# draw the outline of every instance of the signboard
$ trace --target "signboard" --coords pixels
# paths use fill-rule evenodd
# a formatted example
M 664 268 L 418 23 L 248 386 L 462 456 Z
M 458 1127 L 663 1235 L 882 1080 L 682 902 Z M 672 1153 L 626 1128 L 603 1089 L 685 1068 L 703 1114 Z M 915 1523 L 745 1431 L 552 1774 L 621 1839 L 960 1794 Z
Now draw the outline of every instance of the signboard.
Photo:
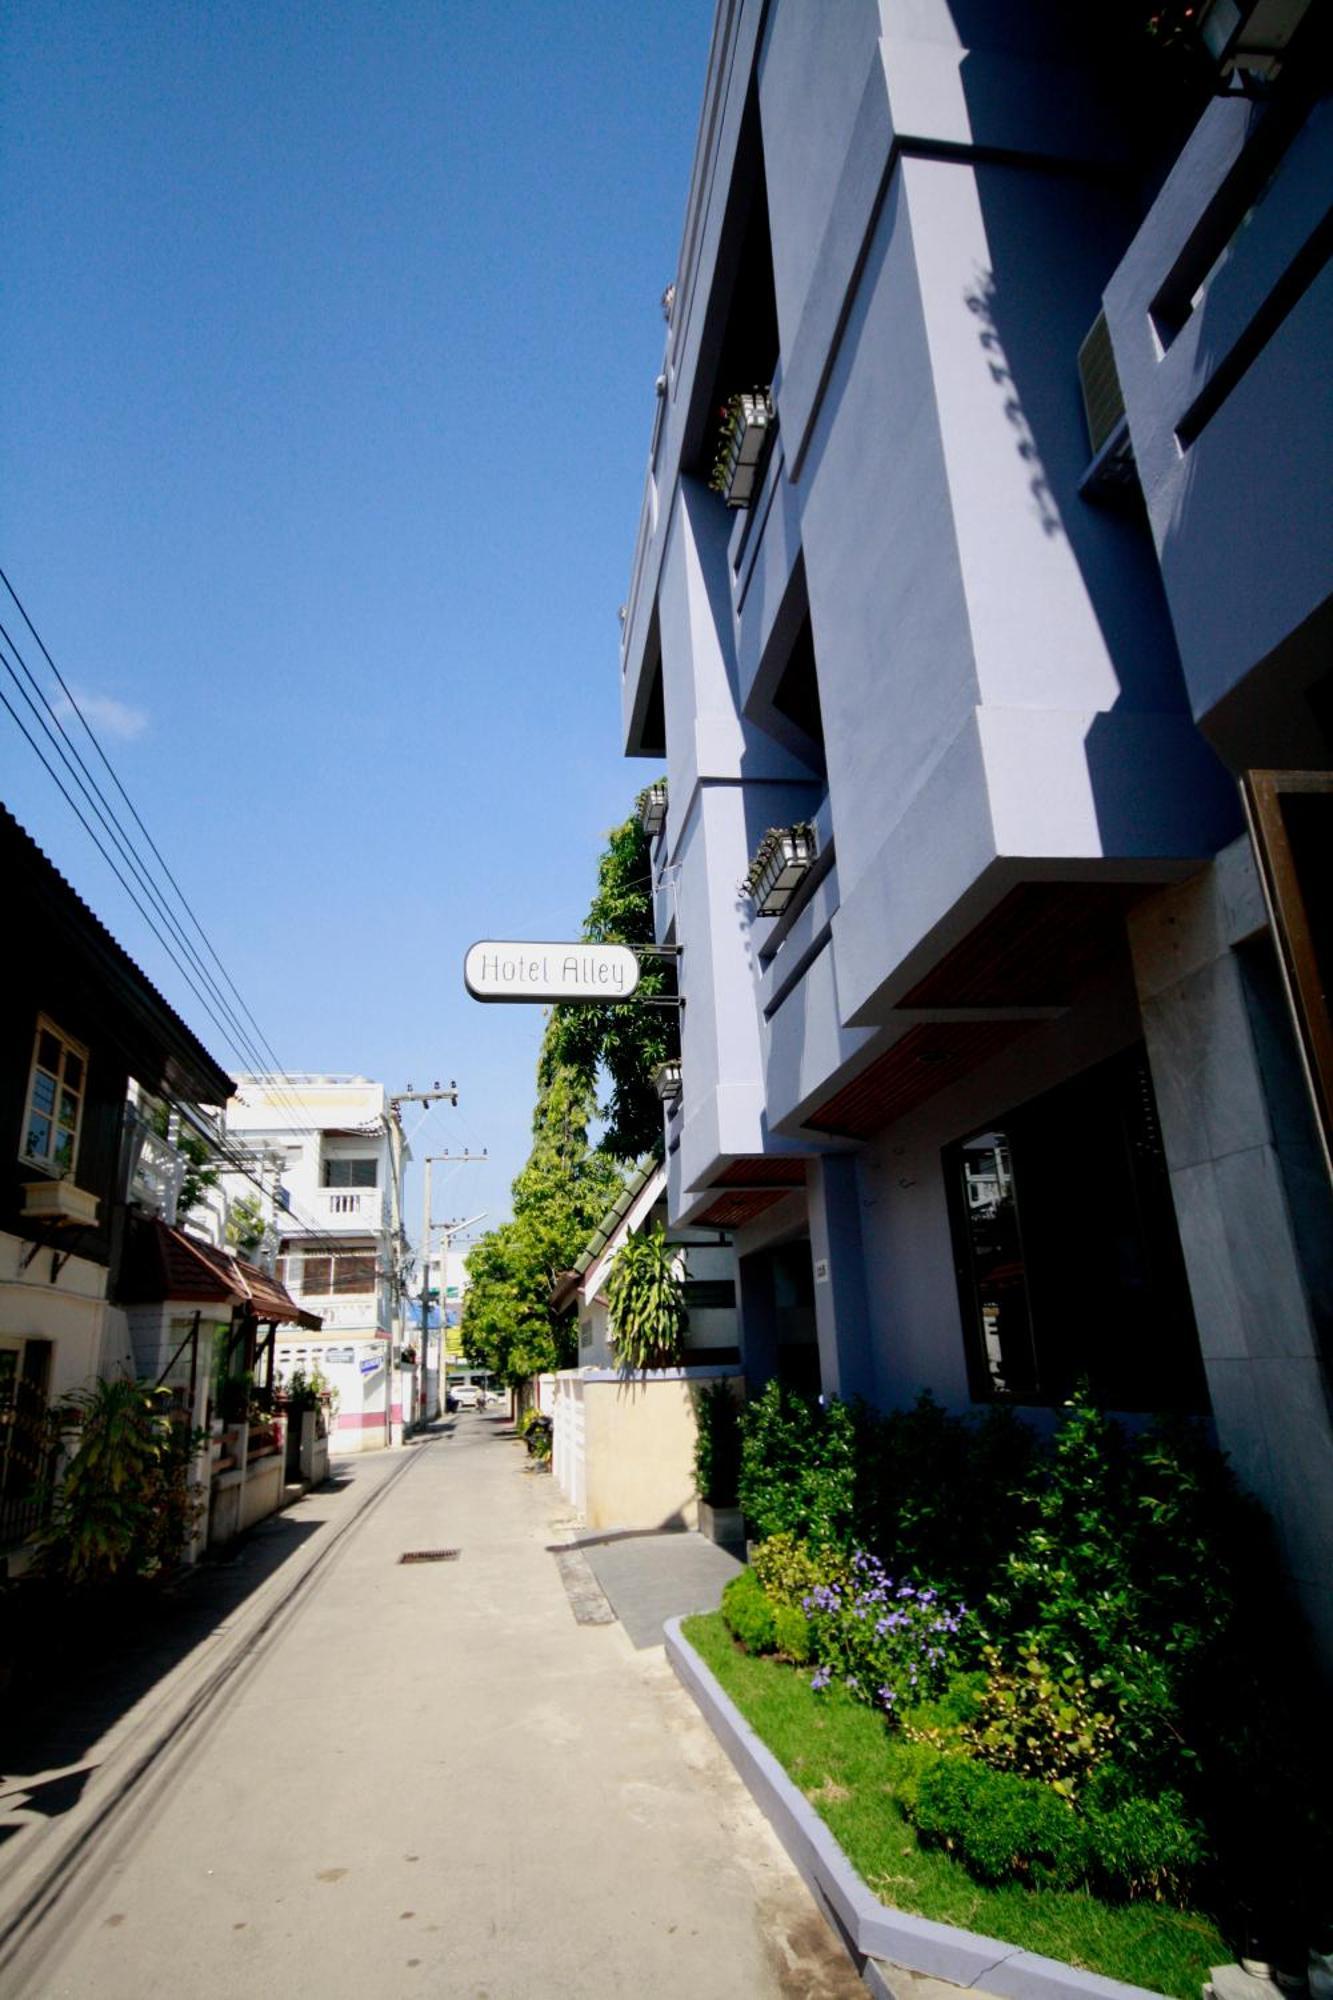
M 486 1002 L 620 1001 L 631 997 L 639 981 L 639 964 L 635 952 L 627 946 L 539 941 L 483 941 L 474 944 L 465 955 L 464 982 L 471 997 Z

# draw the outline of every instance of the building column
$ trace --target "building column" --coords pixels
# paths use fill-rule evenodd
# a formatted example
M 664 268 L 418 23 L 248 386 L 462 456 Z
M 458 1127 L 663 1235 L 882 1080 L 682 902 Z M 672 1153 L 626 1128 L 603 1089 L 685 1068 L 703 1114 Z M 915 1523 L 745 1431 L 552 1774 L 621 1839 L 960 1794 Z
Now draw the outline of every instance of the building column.
M 874 1380 L 861 1225 L 860 1194 L 855 1156 L 831 1153 L 809 1162 L 807 1191 L 816 1321 L 822 1387 L 825 1396 L 842 1400 L 871 1396 Z
M 747 1396 L 757 1398 L 778 1372 L 778 1346 L 775 1292 L 770 1258 L 765 1251 L 748 1254 L 736 1259 L 738 1338 Z
M 1333 1425 L 1311 1291 L 1307 1187 L 1292 1179 L 1292 1108 L 1255 1032 L 1263 1006 L 1235 948 L 1253 939 L 1256 953 L 1267 953 L 1267 918 L 1247 841 L 1240 841 L 1191 882 L 1161 892 L 1134 910 L 1129 933 L 1169 1174 L 1218 1438 L 1243 1483 L 1273 1516 L 1287 1564 L 1327 1665 L 1333 1669 Z M 1330 1208 L 1326 1181 L 1318 1193 L 1327 1217 Z

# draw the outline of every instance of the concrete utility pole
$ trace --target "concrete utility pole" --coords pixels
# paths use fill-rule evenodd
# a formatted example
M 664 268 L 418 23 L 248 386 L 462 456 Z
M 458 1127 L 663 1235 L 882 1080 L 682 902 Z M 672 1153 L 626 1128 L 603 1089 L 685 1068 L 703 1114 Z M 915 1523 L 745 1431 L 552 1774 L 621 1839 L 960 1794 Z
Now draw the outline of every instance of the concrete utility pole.
M 385 1443 L 401 1442 L 401 1398 L 398 1435 L 395 1439 L 393 1419 L 395 1371 L 394 1356 L 401 1347 L 403 1326 L 402 1296 L 403 1290 L 402 1257 L 406 1242 L 403 1220 L 404 1181 L 407 1152 L 401 1120 L 401 1106 L 415 1103 L 427 1106 L 442 1100 L 457 1106 L 458 1093 L 456 1082 L 452 1079 L 448 1087 L 442 1087 L 437 1080 L 430 1090 L 416 1093 L 409 1084 L 406 1091 L 390 1096 L 386 1120 L 391 1152 L 392 1225 L 394 1248 L 390 1350 L 386 1376 Z
M 431 1169 L 435 1162 L 480 1163 L 488 1160 L 487 1149 L 478 1154 L 466 1151 L 461 1154 L 442 1153 L 424 1158 L 424 1190 L 420 1298 L 423 1368 L 423 1393 L 425 1378 L 424 1358 L 426 1351 L 429 1298 L 429 1268 L 432 1233 L 437 1226 L 448 1229 L 448 1225 L 434 1225 L 431 1215 Z M 441 1297 L 441 1337 L 439 1377 L 439 1392 L 442 1403 L 447 1385 L 448 1332 L 445 1300 Z

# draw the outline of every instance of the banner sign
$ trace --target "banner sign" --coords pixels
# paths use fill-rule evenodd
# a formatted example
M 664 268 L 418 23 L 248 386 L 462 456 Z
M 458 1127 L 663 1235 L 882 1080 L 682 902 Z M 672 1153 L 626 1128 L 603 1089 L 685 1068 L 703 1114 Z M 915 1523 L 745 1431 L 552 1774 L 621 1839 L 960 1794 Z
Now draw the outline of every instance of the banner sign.
M 474 999 L 486 1002 L 519 1002 L 618 1001 L 630 998 L 638 983 L 640 966 L 635 952 L 627 946 L 580 943 L 501 941 L 486 940 L 474 944 L 465 956 L 464 975 L 467 991 Z

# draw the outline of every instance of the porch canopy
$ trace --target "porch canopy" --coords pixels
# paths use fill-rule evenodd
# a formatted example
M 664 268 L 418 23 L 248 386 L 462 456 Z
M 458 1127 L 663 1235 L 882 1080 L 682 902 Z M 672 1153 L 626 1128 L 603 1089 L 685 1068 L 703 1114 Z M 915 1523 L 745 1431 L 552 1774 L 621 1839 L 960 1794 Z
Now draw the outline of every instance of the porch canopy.
M 132 1218 L 119 1291 L 123 1304 L 175 1303 L 228 1308 L 263 1323 L 291 1323 L 313 1332 L 322 1329 L 323 1319 L 299 1306 L 280 1282 L 246 1260 L 194 1237 L 158 1218 Z

